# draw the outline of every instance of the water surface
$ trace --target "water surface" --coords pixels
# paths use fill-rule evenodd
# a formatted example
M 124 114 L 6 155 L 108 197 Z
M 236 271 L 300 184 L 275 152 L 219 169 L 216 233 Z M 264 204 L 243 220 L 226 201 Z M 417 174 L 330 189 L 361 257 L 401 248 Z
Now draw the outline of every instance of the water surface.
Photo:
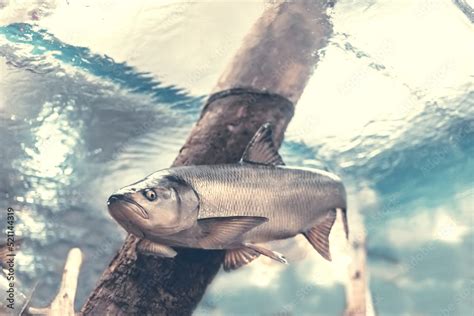
M 25 294 L 37 284 L 32 303 L 45 306 L 55 294 L 67 251 L 76 245 L 85 252 L 76 306 L 80 307 L 126 235 L 107 214 L 105 202 L 109 193 L 154 171 L 170 165 L 195 122 L 206 97 L 253 22 L 269 3 L 178 3 L 156 4 L 138 2 L 117 4 L 101 1 L 84 4 L 43 2 L 29 9 L 13 2 L 0 9 L 0 208 L 15 207 L 20 220 L 16 230 L 25 240 L 18 257 L 18 274 Z M 472 313 L 473 277 L 473 258 L 474 100 L 474 26 L 453 2 L 440 0 L 411 2 L 385 1 L 340 1 L 331 13 L 335 32 L 302 96 L 280 152 L 288 165 L 327 167 L 341 175 L 348 185 L 351 207 L 362 212 L 367 230 L 370 284 L 376 310 L 385 315 L 411 314 L 424 315 L 467 315 Z M 299 237 L 295 242 L 278 243 L 293 263 L 288 267 L 261 259 L 234 273 L 219 273 L 195 314 L 202 315 L 225 315 L 322 314 L 341 314 L 344 308 L 344 285 L 349 258 L 342 252 L 333 254 L 334 263 L 326 263 Z

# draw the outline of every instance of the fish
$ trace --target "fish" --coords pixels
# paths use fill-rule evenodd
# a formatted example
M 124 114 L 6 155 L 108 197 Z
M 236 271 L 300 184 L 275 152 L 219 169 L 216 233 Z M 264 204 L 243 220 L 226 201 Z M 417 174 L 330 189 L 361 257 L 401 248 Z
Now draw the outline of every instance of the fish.
M 174 248 L 225 249 L 223 267 L 225 271 L 235 270 L 251 262 L 261 254 L 282 263 L 288 263 L 284 255 L 260 245 L 269 241 L 291 238 L 301 233 L 322 257 L 330 261 L 329 235 L 339 210 L 341 214 L 346 238 L 348 234 L 346 189 L 340 177 L 326 170 L 286 166 L 278 152 L 273 140 L 272 125 L 266 122 L 256 133 L 247 146 L 240 161 L 232 164 L 184 166 L 173 167 L 155 172 L 141 180 L 118 190 L 107 201 L 109 213 L 125 230 L 141 239 L 136 250 L 144 254 L 172 258 L 178 254 Z

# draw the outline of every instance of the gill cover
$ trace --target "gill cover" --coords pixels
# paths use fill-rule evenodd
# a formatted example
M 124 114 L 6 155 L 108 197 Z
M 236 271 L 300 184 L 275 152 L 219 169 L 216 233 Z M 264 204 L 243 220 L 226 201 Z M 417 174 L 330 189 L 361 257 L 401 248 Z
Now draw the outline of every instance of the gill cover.
M 168 174 L 169 175 L 160 176 L 153 186 L 147 186 L 156 192 L 158 196 L 157 201 L 148 202 L 145 207 L 149 214 L 148 231 L 154 235 L 166 235 L 178 232 L 189 228 L 193 226 L 197 219 L 199 207 L 199 199 L 197 194 L 192 187 L 192 186 L 176 175 Z M 153 178 L 153 174 L 149 177 Z

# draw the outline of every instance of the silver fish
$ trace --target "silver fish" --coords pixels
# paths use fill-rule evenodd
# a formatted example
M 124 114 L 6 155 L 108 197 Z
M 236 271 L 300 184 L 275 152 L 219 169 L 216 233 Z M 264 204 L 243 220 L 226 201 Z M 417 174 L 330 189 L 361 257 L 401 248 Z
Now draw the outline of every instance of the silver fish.
M 273 240 L 289 238 L 301 233 L 324 258 L 331 260 L 328 237 L 336 216 L 336 210 L 341 209 L 346 238 L 348 234 L 346 195 L 344 185 L 338 176 L 323 170 L 289 167 L 285 166 L 273 143 L 271 125 L 265 124 L 257 132 L 247 147 L 240 162 L 235 164 L 188 166 L 170 168 L 156 172 L 142 180 L 119 190 L 108 199 L 108 208 L 113 218 L 129 232 L 143 239 L 138 245 L 139 252 L 174 258 L 176 251 L 171 247 L 182 247 L 208 249 L 227 249 L 223 267 L 227 271 L 238 268 L 250 262 L 261 254 L 283 263 L 287 263 L 283 255 L 256 244 Z

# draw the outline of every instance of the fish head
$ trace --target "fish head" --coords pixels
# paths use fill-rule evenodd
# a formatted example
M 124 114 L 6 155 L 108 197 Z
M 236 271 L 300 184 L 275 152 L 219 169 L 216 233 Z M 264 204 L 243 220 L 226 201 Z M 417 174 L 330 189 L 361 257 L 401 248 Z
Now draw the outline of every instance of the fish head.
M 108 209 L 113 218 L 129 232 L 139 237 L 160 236 L 164 236 L 171 235 L 191 227 L 196 223 L 199 209 L 199 198 L 192 186 L 180 178 L 176 176 L 161 172 L 157 172 L 138 182 L 120 189 L 108 198 Z

